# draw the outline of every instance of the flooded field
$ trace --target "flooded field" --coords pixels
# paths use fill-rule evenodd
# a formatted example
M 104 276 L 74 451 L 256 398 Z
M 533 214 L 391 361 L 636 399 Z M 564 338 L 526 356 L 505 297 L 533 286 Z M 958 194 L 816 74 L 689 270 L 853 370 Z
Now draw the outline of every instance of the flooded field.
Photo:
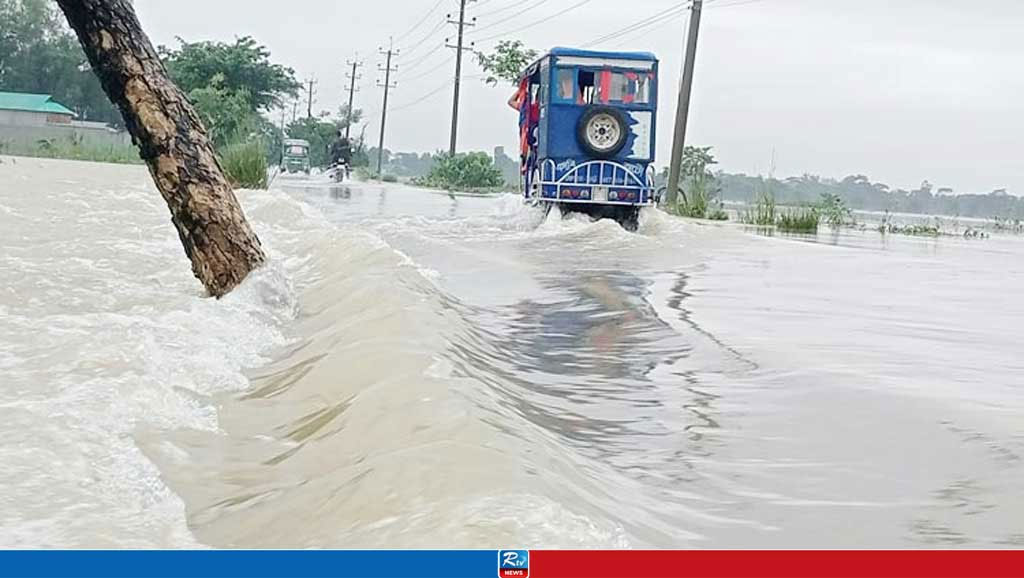
M 160 199 L 143 168 L 2 158 L 0 183 L 0 547 L 358 547 L 811 548 L 1024 547 L 1024 302 L 1024 238 L 996 235 L 989 239 L 886 237 L 870 230 L 770 238 L 736 225 L 697 224 L 647 212 L 636 235 L 612 223 L 547 217 L 511 196 L 487 198 L 441 194 L 395 185 L 325 183 L 279 179 L 271 191 L 240 192 L 240 199 L 273 260 L 270 266 L 221 303 L 203 298 Z

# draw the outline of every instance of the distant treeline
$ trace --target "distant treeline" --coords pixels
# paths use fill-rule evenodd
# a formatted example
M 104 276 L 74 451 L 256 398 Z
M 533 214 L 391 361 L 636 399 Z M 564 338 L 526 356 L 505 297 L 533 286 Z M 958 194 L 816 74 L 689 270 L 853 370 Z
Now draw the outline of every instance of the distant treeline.
M 761 192 L 773 193 L 777 203 L 787 205 L 799 205 L 819 202 L 823 195 L 838 195 L 852 210 L 879 211 L 985 218 L 1024 219 L 1024 198 L 1011 195 L 1005 190 L 1000 189 L 987 194 L 958 194 L 947 188 L 936 188 L 926 181 L 917 190 L 894 189 L 882 183 L 874 183 L 864 175 L 855 175 L 838 180 L 811 175 L 781 179 L 772 179 L 720 172 L 716 176 L 722 200 L 752 203 Z

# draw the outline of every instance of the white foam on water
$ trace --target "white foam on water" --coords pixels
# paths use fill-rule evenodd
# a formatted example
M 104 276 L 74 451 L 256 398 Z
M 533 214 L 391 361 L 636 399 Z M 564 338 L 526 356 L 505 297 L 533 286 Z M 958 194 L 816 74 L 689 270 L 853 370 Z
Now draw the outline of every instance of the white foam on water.
M 149 185 L 143 169 L 49 162 L 20 164 L 3 175 L 11 209 L 0 214 L 5 241 L 0 251 L 0 277 L 9 280 L 0 296 L 0 362 L 4 385 L 0 392 L 0 487 L 0 547 L 197 547 L 187 527 L 183 502 L 164 485 L 156 468 L 139 450 L 132 437 L 139 428 L 162 430 L 182 428 L 215 431 L 219 428 L 212 396 L 249 387 L 243 370 L 267 362 L 267 353 L 287 343 L 281 328 L 299 313 L 291 276 L 302 268 L 300 257 L 272 253 L 272 262 L 220 302 L 205 297 L 192 275 L 160 198 Z M 241 192 L 248 205 L 268 211 L 297 210 L 297 204 L 276 194 Z M 255 226 L 268 245 L 287 246 L 287 229 L 256 221 Z M 65 172 L 84 175 L 85 184 L 57 177 Z M 31 170 L 41 163 L 46 172 Z

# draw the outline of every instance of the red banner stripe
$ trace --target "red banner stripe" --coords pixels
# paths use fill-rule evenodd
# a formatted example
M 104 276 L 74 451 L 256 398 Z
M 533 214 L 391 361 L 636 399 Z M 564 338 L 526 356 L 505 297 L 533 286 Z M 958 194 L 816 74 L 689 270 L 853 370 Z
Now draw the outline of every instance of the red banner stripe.
M 758 551 L 754 552 L 734 551 L 532 551 L 530 565 L 531 578 L 838 578 L 1024 578 L 1024 551 Z

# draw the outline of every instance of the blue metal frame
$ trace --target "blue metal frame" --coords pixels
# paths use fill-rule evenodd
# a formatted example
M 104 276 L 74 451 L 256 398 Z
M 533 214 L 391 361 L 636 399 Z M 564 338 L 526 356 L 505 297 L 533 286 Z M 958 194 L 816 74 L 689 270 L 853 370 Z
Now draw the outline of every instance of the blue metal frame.
M 523 78 L 540 76 L 539 95 L 540 118 L 537 130 L 537 157 L 532 173 L 524 178 L 524 194 L 530 200 L 550 203 L 628 205 L 634 206 L 652 204 L 655 200 L 653 163 L 655 154 L 658 98 L 658 61 L 654 54 L 638 52 L 610 52 L 555 48 L 524 71 Z M 581 71 L 595 72 L 595 91 L 599 74 L 604 71 L 623 73 L 651 73 L 648 103 L 607 102 L 598 104 L 615 108 L 623 112 L 632 129 L 622 150 L 610 159 L 596 159 L 584 151 L 577 140 L 577 127 L 583 114 L 590 105 L 579 105 L 576 96 L 579 90 L 578 77 Z M 574 95 L 571 101 L 557 98 L 558 74 L 565 70 L 573 71 Z M 578 59 L 614 61 L 610 64 L 589 66 L 579 63 Z M 636 127 L 646 123 L 648 143 L 636 143 L 644 135 L 636 133 Z M 645 147 L 647 155 L 634 155 Z

